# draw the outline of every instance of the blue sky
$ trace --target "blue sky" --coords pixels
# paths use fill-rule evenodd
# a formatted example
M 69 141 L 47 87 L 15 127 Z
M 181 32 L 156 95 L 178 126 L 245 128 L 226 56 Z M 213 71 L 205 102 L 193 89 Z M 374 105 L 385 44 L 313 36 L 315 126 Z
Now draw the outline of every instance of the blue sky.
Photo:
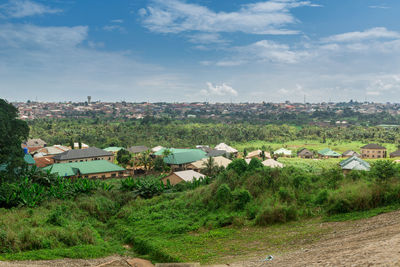
M 400 0 L 272 0 L 268 1 L 220 0 L 95 0 L 0 0 L 0 96 L 11 101 L 37 100 L 42 101 L 82 101 L 90 94 L 94 100 L 109 101 L 157 101 L 177 102 L 201 101 L 220 102 L 303 101 L 304 95 L 309 102 L 363 100 L 379 102 L 400 102 L 400 25 L 398 17 L 400 10 Z

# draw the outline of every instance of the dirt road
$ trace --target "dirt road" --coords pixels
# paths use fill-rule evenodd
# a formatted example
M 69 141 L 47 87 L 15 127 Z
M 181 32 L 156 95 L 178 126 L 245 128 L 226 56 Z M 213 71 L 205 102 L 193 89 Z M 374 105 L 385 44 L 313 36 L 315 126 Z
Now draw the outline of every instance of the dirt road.
M 372 218 L 349 222 L 327 223 L 334 231 L 326 235 L 319 241 L 315 243 L 294 251 L 275 255 L 272 261 L 263 262 L 259 259 L 227 264 L 211 265 L 214 267 L 221 267 L 228 266 L 233 267 L 278 266 L 369 266 L 400 266 L 400 211 L 380 215 Z M 111 257 L 106 259 L 88 260 L 65 260 L 30 262 L 16 262 L 10 263 L 0 262 L 0 267 L 41 266 L 55 266 L 59 267 L 70 266 L 98 266 L 110 260 L 118 259 L 118 257 Z

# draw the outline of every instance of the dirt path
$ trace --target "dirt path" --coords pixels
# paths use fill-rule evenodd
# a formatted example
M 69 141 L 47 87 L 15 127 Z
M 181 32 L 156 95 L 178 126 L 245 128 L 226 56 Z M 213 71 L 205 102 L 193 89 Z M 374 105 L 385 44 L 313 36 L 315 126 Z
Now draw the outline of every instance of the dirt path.
M 253 261 L 247 261 L 228 264 L 214 265 L 212 267 L 219 267 L 228 266 L 233 267 L 278 266 L 384 266 L 400 266 L 400 211 L 397 211 L 358 221 L 334 223 L 328 223 L 335 231 L 326 235 L 319 241 L 313 244 L 291 252 L 275 255 L 273 260 L 268 262 L 263 262 L 258 259 Z M 76 266 L 99 266 L 105 263 L 114 261 L 118 262 L 121 257 L 109 257 L 104 259 L 88 260 L 75 260 L 69 259 L 49 261 L 25 262 L 0 262 L 0 267 L 18 267 L 27 266 L 36 267 L 53 266 L 57 267 Z M 121 264 L 112 265 L 113 267 L 126 266 Z
M 335 232 L 328 234 L 320 241 L 298 250 L 280 255 L 273 255 L 274 259 L 268 262 L 254 261 L 241 262 L 228 265 L 218 265 L 221 266 L 240 267 L 265 266 L 363 266 L 400 266 L 400 211 L 384 214 L 371 218 L 352 222 L 328 223 L 334 226 Z

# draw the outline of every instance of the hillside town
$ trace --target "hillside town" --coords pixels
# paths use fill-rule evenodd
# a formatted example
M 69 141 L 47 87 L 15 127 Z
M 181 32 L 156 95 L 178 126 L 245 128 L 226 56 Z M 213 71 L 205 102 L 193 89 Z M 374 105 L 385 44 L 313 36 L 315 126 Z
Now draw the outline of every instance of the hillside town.
M 39 138 L 26 140 L 21 146 L 25 153 L 24 159 L 27 163 L 38 167 L 62 177 L 73 178 L 86 178 L 99 179 L 133 177 L 156 171 L 151 162 L 158 158 L 167 167 L 160 171 L 169 175 L 162 180 L 166 183 L 168 181 L 173 185 L 182 182 L 191 182 L 204 176 L 204 170 L 208 164 L 225 169 L 236 158 L 242 159 L 249 165 L 253 158 L 260 160 L 261 165 L 272 168 L 284 168 L 284 164 L 279 162 L 279 158 L 298 158 L 306 160 L 343 159 L 338 164 L 345 175 L 353 170 L 358 171 L 370 171 L 370 164 L 367 160 L 373 160 L 400 157 L 400 149 L 388 154 L 386 147 L 376 144 L 368 144 L 361 147 L 359 152 L 351 150 L 340 153 L 327 148 L 318 151 L 302 148 L 297 151 L 292 151 L 283 147 L 274 151 L 266 151 L 258 149 L 250 152 L 245 151 L 241 152 L 225 143 L 221 143 L 214 147 L 206 145 L 198 145 L 194 148 L 167 148 L 160 146 L 150 148 L 140 145 L 126 148 L 120 147 L 109 147 L 102 149 L 82 143 L 74 143 L 74 147 L 59 145 L 49 145 L 43 140 Z M 128 154 L 128 160 L 123 162 L 117 158 L 120 151 Z M 400 161 L 395 159 L 396 163 Z
M 339 115 L 345 112 L 355 112 L 361 114 L 366 114 L 387 113 L 394 116 L 400 114 L 400 104 L 388 103 L 359 102 L 335 103 L 331 102 L 313 103 L 292 103 L 288 101 L 281 103 L 269 103 L 265 102 L 257 103 L 210 103 L 206 102 L 184 103 L 150 103 L 146 102 L 140 103 L 91 101 L 91 96 L 85 102 L 39 102 L 35 101 L 19 102 L 11 103 L 19 109 L 20 119 L 27 120 L 50 118 L 86 117 L 105 116 L 116 118 L 141 119 L 148 115 L 159 117 L 169 117 L 177 119 L 192 118 L 201 118 L 206 119 L 213 118 L 217 118 L 245 117 L 250 115 L 254 117 L 263 116 L 270 114 L 282 114 L 287 113 L 292 114 L 305 113 L 310 115 L 316 112 L 324 112 L 328 111 Z M 339 121 L 338 124 L 347 124 L 347 121 Z

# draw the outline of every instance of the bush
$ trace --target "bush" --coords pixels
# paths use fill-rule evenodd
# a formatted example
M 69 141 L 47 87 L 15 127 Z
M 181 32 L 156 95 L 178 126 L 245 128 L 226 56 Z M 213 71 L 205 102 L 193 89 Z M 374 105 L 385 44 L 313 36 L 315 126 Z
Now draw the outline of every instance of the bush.
M 390 179 L 398 176 L 399 172 L 398 168 L 394 162 L 393 161 L 385 160 L 379 160 L 374 163 L 371 169 L 371 175 L 376 178 L 377 182 L 386 182 Z
M 227 184 L 221 184 L 218 188 L 216 196 L 216 200 L 219 205 L 222 206 L 223 206 L 231 202 L 232 198 L 232 194 L 231 190 Z
M 248 166 L 248 165 L 244 159 L 235 159 L 227 166 L 227 170 L 234 170 L 238 175 L 242 174 L 247 170 Z
M 261 161 L 257 158 L 252 158 L 248 165 L 247 170 L 248 170 L 250 171 L 255 170 L 259 168 L 263 168 L 264 166 Z
M 234 201 L 234 208 L 237 210 L 243 210 L 247 203 L 251 201 L 251 196 L 248 190 L 244 189 L 236 189 L 236 190 L 232 192 L 232 194 Z
M 255 224 L 261 226 L 265 226 L 273 224 L 282 223 L 295 220 L 297 219 L 297 211 L 295 206 L 288 206 L 276 205 L 278 206 L 270 207 L 266 207 L 262 212 L 258 214 L 255 220 Z

